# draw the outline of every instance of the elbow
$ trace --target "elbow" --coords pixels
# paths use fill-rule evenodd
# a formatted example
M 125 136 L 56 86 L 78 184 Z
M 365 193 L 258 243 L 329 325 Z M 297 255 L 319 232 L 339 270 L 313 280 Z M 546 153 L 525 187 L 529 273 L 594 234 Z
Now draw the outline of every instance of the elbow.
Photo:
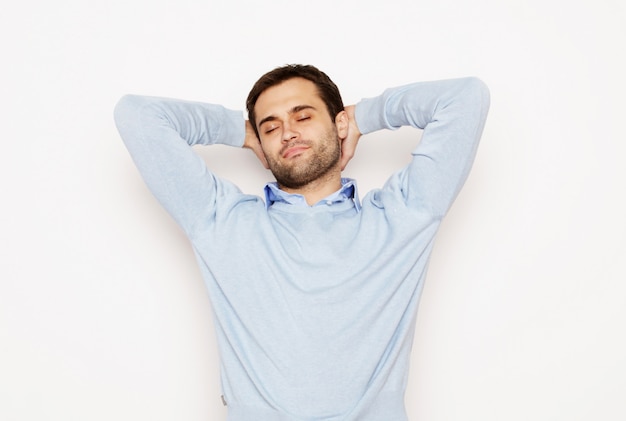
M 486 83 L 481 79 L 477 77 L 469 77 L 464 79 L 463 78 L 464 86 L 463 91 L 467 96 L 471 98 L 479 104 L 486 110 L 489 108 L 490 102 L 490 92 L 488 87 Z
M 126 94 L 119 99 L 114 108 L 113 113 L 114 122 L 120 132 L 124 131 L 125 132 L 135 127 L 141 126 L 146 124 L 146 109 L 152 102 L 150 97 L 131 94 Z
M 115 125 L 121 137 L 125 144 L 131 143 L 136 139 L 138 134 L 144 124 L 145 117 L 142 117 L 147 103 L 147 98 L 141 96 L 128 94 L 121 97 L 115 105 L 113 113 L 113 117 Z
M 119 126 L 123 124 L 137 114 L 137 112 L 141 106 L 140 96 L 128 94 L 121 97 L 116 104 L 114 108 L 113 115 L 115 123 Z

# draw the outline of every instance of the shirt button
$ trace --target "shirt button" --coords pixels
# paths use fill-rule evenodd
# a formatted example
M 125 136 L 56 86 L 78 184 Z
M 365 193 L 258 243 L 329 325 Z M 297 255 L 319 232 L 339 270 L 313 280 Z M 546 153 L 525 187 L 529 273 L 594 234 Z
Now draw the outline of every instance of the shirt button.
M 326 201 L 326 203 L 328 206 L 332 205 L 333 202 L 329 200 L 330 201 Z

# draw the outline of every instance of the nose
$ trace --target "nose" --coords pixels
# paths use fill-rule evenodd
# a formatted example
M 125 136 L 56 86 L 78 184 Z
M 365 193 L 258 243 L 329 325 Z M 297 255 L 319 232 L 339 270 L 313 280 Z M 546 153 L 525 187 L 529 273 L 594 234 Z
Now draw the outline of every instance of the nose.
M 283 125 L 283 142 L 289 142 L 295 140 L 299 137 L 299 134 L 290 122 L 285 122 Z

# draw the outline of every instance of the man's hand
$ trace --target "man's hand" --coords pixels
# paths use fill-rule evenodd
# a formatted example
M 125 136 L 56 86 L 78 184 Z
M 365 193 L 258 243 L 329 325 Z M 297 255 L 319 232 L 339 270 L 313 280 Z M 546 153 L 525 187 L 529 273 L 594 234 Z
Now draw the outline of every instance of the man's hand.
M 344 108 L 348 119 L 348 132 L 346 138 L 342 140 L 341 153 L 341 169 L 343 172 L 349 161 L 353 158 L 359 140 L 361 136 L 361 134 L 358 128 L 355 117 L 355 105 L 351 105 Z
M 269 170 L 269 166 L 262 150 L 260 142 L 250 122 L 246 120 L 245 138 L 243 146 L 245 148 L 251 149 L 255 154 L 265 168 Z

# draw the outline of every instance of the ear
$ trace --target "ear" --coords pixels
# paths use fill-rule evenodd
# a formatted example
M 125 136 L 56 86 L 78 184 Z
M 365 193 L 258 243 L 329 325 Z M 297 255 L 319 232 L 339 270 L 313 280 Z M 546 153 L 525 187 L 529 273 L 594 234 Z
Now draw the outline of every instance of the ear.
M 343 141 L 347 137 L 348 133 L 349 123 L 348 117 L 346 111 L 340 111 L 335 118 L 335 123 L 337 130 L 339 139 Z

